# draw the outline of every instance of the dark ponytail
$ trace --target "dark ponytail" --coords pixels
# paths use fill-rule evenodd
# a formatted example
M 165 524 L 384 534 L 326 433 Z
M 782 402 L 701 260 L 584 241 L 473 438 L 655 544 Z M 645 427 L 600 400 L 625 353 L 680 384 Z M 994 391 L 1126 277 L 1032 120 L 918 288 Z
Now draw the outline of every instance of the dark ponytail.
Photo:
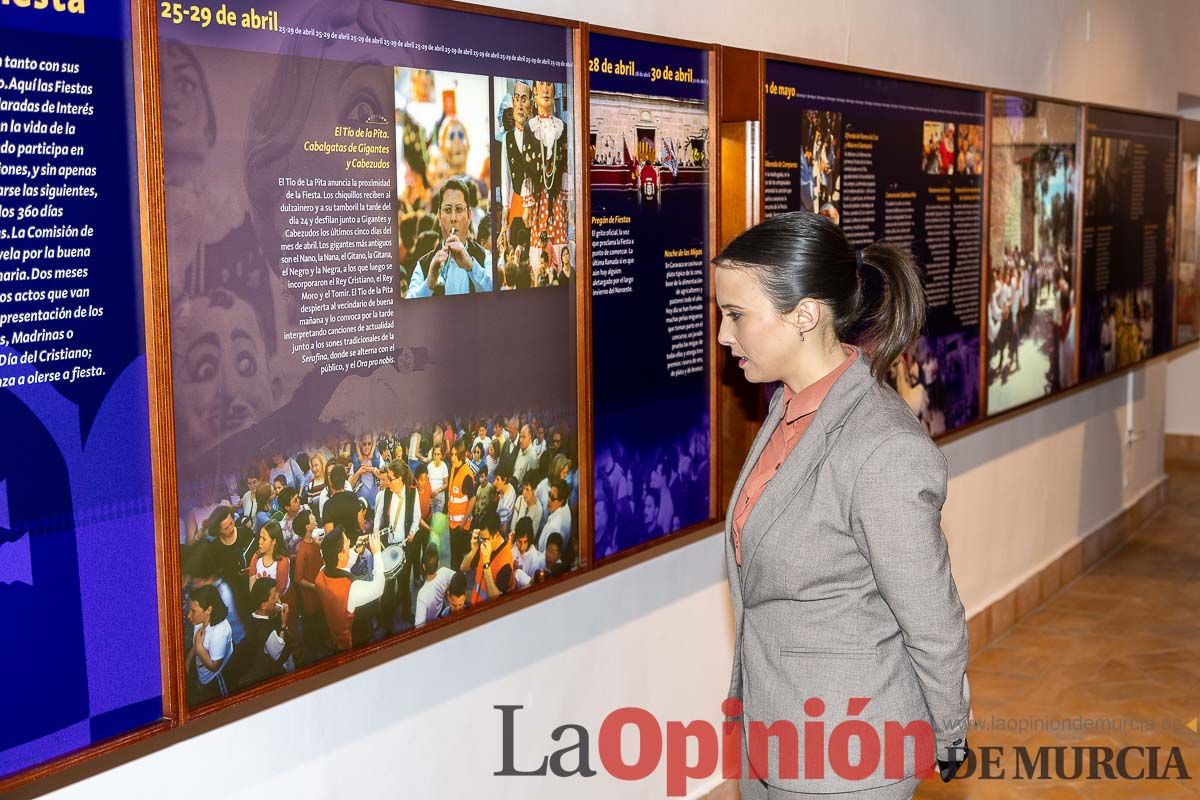
M 862 270 L 858 270 L 858 257 L 840 227 L 822 215 L 800 211 L 778 215 L 749 228 L 729 243 L 713 262 L 718 267 L 750 270 L 780 315 L 792 311 L 805 296 L 827 303 L 832 312 L 834 330 L 839 340 L 859 345 L 867 356 L 873 377 L 882 384 L 890 367 L 920 333 L 925 324 L 925 297 L 921 269 L 907 248 L 880 241 L 861 249 Z

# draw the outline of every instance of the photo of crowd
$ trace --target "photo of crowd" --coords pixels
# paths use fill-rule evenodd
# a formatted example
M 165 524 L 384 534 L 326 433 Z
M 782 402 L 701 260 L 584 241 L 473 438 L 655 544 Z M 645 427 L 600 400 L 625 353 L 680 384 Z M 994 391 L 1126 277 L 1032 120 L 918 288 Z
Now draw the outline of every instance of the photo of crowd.
M 840 112 L 805 110 L 801 134 L 800 187 L 802 209 L 826 216 L 836 223 L 840 221 L 842 158 L 841 129 L 843 116 Z
M 940 337 L 919 336 L 889 368 L 887 382 L 906 402 L 931 437 L 974 420 L 977 407 L 978 393 L 977 385 L 978 365 L 977 345 L 968 340 L 967 333 L 959 333 Z
M 1077 305 L 1073 272 L 1075 245 L 1074 219 L 1077 174 L 1074 143 L 1048 144 L 1023 144 L 1006 142 L 993 148 L 991 252 L 986 313 L 988 343 L 987 376 L 989 413 L 994 413 L 1066 388 L 1075 383 Z
M 1102 293 L 1100 299 L 1100 326 L 1099 330 L 1102 371 L 1107 372 L 1151 357 L 1153 352 L 1154 306 L 1152 288 L 1144 287 L 1132 290 Z
M 466 420 L 440 420 L 400 431 L 372 432 L 276 454 L 232 477 L 206 498 L 192 497 L 181 525 L 184 642 L 190 704 L 195 707 L 322 658 L 416 628 L 568 572 L 579 565 L 577 439 L 566 414 L 530 412 Z
M 648 446 L 617 441 L 596 446 L 594 502 L 595 514 L 595 558 L 601 559 L 634 546 L 686 528 L 709 517 L 710 478 L 709 420 L 707 414 L 694 427 L 665 444 Z
M 956 138 L 956 123 L 931 121 L 925 120 L 923 128 L 923 149 L 922 172 L 931 175 L 951 175 L 955 174 Z
M 397 223 L 400 259 L 395 269 L 399 297 L 408 299 L 491 291 L 493 287 L 492 260 L 493 245 L 489 215 L 491 178 L 490 159 L 489 82 L 486 77 L 413 68 L 394 68 L 396 138 L 401 152 L 397 162 L 398 200 Z
M 495 136 L 492 142 L 492 172 L 500 191 L 493 219 L 496 232 L 497 278 L 500 290 L 516 290 L 569 284 L 575 271 L 574 246 L 570 115 L 567 88 L 564 84 L 520 78 L 495 78 L 493 83 Z
M 984 167 L 983 158 L 983 125 L 961 124 L 957 128 L 957 154 L 956 169 L 959 175 L 982 175 Z

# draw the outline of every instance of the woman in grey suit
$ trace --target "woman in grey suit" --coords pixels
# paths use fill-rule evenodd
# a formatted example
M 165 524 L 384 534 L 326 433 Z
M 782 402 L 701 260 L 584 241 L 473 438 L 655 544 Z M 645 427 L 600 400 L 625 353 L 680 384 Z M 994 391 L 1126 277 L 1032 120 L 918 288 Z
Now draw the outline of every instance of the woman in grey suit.
M 735 623 L 734 662 L 725 710 L 728 731 L 741 734 L 743 800 L 843 793 L 870 800 L 910 798 L 918 782 L 936 767 L 948 781 L 965 757 L 970 695 L 966 675 L 968 643 L 963 607 L 951 571 L 940 515 L 947 489 L 947 462 L 906 404 L 884 381 L 890 366 L 925 325 L 925 297 L 919 268 L 905 248 L 878 242 L 856 252 L 837 225 L 811 212 L 795 212 L 774 217 L 742 233 L 714 260 L 717 303 L 722 313 L 719 342 L 730 349 L 751 383 L 782 381 L 733 491 L 726 523 L 726 557 Z

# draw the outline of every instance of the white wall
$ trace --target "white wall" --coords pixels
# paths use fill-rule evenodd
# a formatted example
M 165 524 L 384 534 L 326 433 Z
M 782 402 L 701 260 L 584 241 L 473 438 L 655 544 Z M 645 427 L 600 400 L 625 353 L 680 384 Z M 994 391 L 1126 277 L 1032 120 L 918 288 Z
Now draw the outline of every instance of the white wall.
M 623 705 L 641 705 L 663 720 L 717 719 L 727 680 L 732 628 L 718 534 L 697 542 L 256 714 L 144 756 L 52 794 L 56 800 L 125 797 L 217 798 L 328 797 L 648 798 L 665 796 L 662 770 L 644 783 L 624 784 L 605 779 L 495 778 L 501 762 L 499 703 L 527 705 L 517 731 L 518 760 L 550 752 L 552 727 L 575 721 L 597 736 L 603 715 Z M 1178 90 L 1200 95 L 1200 54 L 1186 34 L 1200 29 L 1200 9 L 1184 0 L 1139 3 L 1019 0 L 1013 2 L 744 0 L 734 3 L 709 0 L 508 0 L 501 5 L 618 27 L 807 56 L 908 73 L 1173 113 Z M 1169 373 L 1173 408 L 1196 410 L 1200 354 L 1170 364 L 1159 362 L 1133 375 L 1133 420 L 1145 437 L 1125 446 L 1127 378 L 1112 380 L 946 445 L 952 474 L 944 521 L 958 584 L 969 614 L 987 605 L 1151 488 L 1162 476 L 1162 440 Z M 1185 424 L 1200 433 L 1200 417 Z
M 1200 347 L 1193 347 L 1171 360 L 1168 369 L 1168 388 L 1166 400 L 1166 434 L 1200 436 Z

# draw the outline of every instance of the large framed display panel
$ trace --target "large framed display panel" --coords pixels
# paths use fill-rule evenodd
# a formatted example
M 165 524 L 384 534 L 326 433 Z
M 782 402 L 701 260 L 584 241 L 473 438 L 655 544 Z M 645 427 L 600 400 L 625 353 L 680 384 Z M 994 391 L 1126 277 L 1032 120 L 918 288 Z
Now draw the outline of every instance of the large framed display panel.
M 578 277 L 580 103 L 575 80 L 581 45 L 574 23 L 455 4 L 291 0 L 263 19 L 247 1 L 226 3 L 232 25 L 208 26 L 171 14 L 158 18 L 158 70 L 169 290 L 179 570 L 173 577 L 182 645 L 169 662 L 185 677 L 187 718 L 203 715 L 438 627 L 560 582 L 588 564 L 587 469 L 580 469 L 585 398 L 580 389 L 582 283 Z M 542 536 L 559 544 L 530 574 L 508 537 L 520 512 L 520 478 L 537 476 L 533 502 L 546 507 Z M 530 180 L 521 192 L 510 179 L 503 149 L 518 85 L 532 89 L 530 131 L 520 154 Z
M 1180 168 L 1179 191 L 1179 235 L 1175 327 L 1175 347 L 1183 346 L 1200 339 L 1200 282 L 1197 272 L 1200 267 L 1200 240 L 1197 235 L 1200 230 L 1200 205 L 1196 202 L 1200 191 L 1200 122 L 1185 119 L 1180 121 Z
M 147 374 L 148 333 L 142 323 L 143 268 L 138 218 L 144 199 L 139 186 L 135 67 L 138 38 L 128 2 L 102 2 L 56 10 L 5 4 L 0 9 L 0 240 L 0 401 L 11 459 L 0 471 L 0 601 L 9 631 L 0 673 L 7 690 L 0 734 L 0 791 L 113 751 L 170 727 L 171 695 L 164 675 L 153 493 L 158 479 L 151 460 L 151 410 Z
M 993 90 L 989 98 L 988 239 L 983 287 L 981 335 L 984 342 L 983 389 L 986 416 L 994 416 L 1070 388 L 1077 382 L 1078 331 L 1077 289 L 1079 196 L 1082 106 L 1041 96 Z
M 708 526 L 715 517 L 713 323 L 708 275 L 717 220 L 716 55 L 714 46 L 592 27 L 588 29 L 589 183 L 591 234 L 591 287 L 592 387 L 595 458 L 594 513 L 596 558 L 602 560 L 634 552 Z
M 1174 286 L 1173 271 L 1175 241 L 1178 150 L 1178 119 L 1088 104 L 1086 112 L 1083 189 L 1083 218 L 1080 308 L 1080 380 L 1093 379 L 1170 351 L 1173 337 Z
M 986 91 L 981 87 L 946 83 L 766 54 L 763 87 L 763 216 L 799 210 L 823 214 L 841 226 L 854 247 L 863 247 L 881 239 L 909 246 L 925 272 L 927 328 L 895 364 L 888 379 L 935 439 L 980 419 L 980 284 L 984 244 L 984 206 L 986 143 Z

